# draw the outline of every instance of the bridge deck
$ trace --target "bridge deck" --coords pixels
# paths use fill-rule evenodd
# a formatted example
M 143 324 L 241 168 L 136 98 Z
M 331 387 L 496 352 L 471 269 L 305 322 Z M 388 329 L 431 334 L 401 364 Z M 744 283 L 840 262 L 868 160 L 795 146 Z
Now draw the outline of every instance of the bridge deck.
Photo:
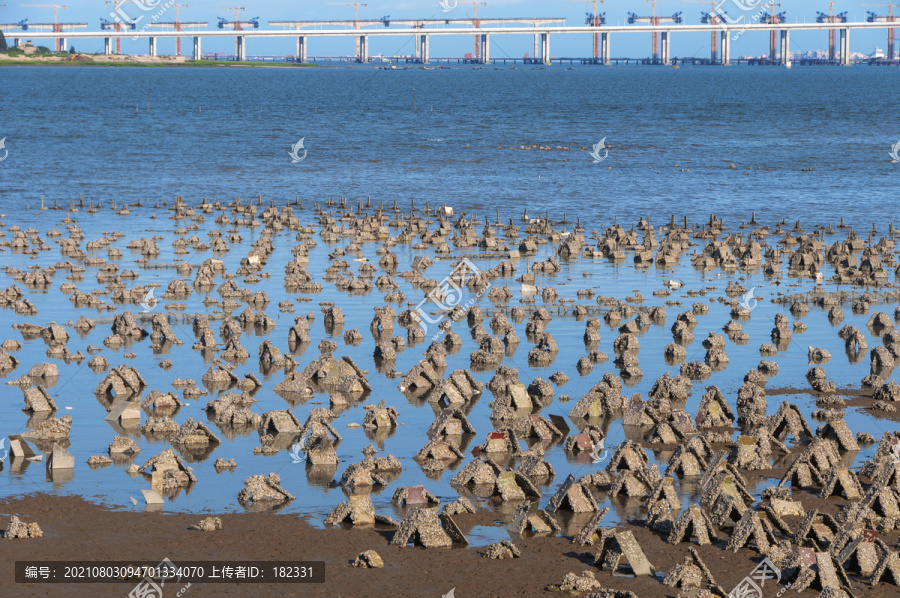
M 209 22 L 178 22 L 177 24 L 181 27 L 202 27 L 209 26 Z M 155 22 L 148 25 L 151 27 L 166 27 L 174 29 L 176 22 Z
M 61 31 L 64 32 L 68 29 L 75 28 L 88 28 L 88 23 L 61 23 L 57 24 L 47 23 L 28 23 L 27 26 L 29 30 L 33 28 L 48 29 L 53 29 L 58 26 L 61 27 Z M 8 29 L 21 29 L 21 25 L 18 23 L 10 23 L 8 24 L 0 24 L 0 30 L 4 31 L 5 34 Z
M 438 25 L 460 24 L 464 25 L 474 23 L 472 18 L 464 19 L 454 18 L 452 19 L 360 19 L 356 21 L 350 20 L 335 20 L 269 21 L 269 25 L 273 27 L 288 27 L 295 28 L 325 26 L 343 26 L 352 27 L 356 25 L 360 27 L 403 25 L 415 28 Z M 483 18 L 478 20 L 480 25 L 513 24 L 526 24 L 535 26 L 556 23 L 565 23 L 566 18 Z
M 662 32 L 673 33 L 714 32 L 718 31 L 732 33 L 751 31 L 790 31 L 890 29 L 893 23 L 854 22 L 850 23 L 794 23 L 734 25 L 707 25 L 703 24 L 602 26 L 598 27 L 584 26 L 542 26 L 537 32 L 544 34 L 643 33 Z M 407 36 L 417 33 L 406 29 L 400 30 L 383 28 L 364 30 L 304 30 L 302 35 L 312 37 L 345 37 L 353 35 L 364 35 L 374 37 L 388 37 Z M 166 31 L 95 31 L 91 32 L 70 32 L 66 37 L 72 38 L 159 37 L 184 37 L 184 32 Z M 239 36 L 250 38 L 279 37 L 292 37 L 298 35 L 298 30 L 249 29 L 240 31 Z M 512 35 L 533 34 L 535 30 L 522 27 L 495 27 L 481 29 L 481 33 L 496 35 L 508 34 Z M 12 38 L 50 38 L 59 37 L 57 32 L 4 31 L 5 35 Z M 443 28 L 427 30 L 427 34 L 439 36 L 472 35 L 474 29 L 468 28 Z M 236 33 L 232 30 L 191 31 L 194 37 L 235 37 Z

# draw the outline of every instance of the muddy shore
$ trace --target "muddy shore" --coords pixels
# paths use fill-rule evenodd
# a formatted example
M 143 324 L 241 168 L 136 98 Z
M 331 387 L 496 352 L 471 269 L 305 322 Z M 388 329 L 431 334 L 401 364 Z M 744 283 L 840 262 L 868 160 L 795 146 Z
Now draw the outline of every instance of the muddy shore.
M 16 560 L 173 560 L 245 560 L 252 559 L 275 560 L 325 560 L 327 583 L 294 585 L 238 584 L 193 585 L 184 595 L 199 596 L 279 596 L 290 595 L 344 597 L 444 596 L 453 587 L 458 597 L 504 598 L 510 596 L 555 596 L 542 588 L 560 582 L 565 572 L 593 571 L 604 587 L 631 590 L 642 598 L 676 596 L 680 590 L 663 586 L 656 578 L 602 573 L 587 560 L 589 549 L 572 543 L 569 536 L 516 539 L 522 558 L 494 560 L 479 557 L 480 548 L 430 549 L 388 546 L 391 530 L 363 529 L 317 530 L 297 516 L 257 513 L 221 515 L 224 530 L 212 534 L 190 530 L 204 515 L 111 511 L 77 497 L 39 494 L 2 501 L 0 515 L 18 514 L 24 519 L 41 521 L 44 538 L 29 542 L 0 542 L 0 578 L 9 589 Z M 757 565 L 760 556 L 744 549 L 736 554 L 713 545 L 701 546 L 691 543 L 727 592 Z M 119 598 L 128 594 L 131 583 L 114 584 L 16 584 L 12 594 L 20 598 L 43 596 L 89 596 Z M 664 573 L 680 562 L 687 551 L 686 545 L 674 547 L 640 525 L 629 525 L 652 565 Z M 373 548 L 384 558 L 384 569 L 359 569 L 350 565 L 358 554 Z M 486 510 L 456 518 L 464 532 L 474 525 L 490 525 L 495 516 Z M 856 583 L 860 595 L 883 598 L 897 595 L 897 586 L 887 585 L 871 588 Z M 794 492 L 804 503 L 834 514 L 838 506 L 832 501 L 819 501 L 811 494 Z M 890 545 L 895 545 L 899 535 L 895 532 L 881 537 Z

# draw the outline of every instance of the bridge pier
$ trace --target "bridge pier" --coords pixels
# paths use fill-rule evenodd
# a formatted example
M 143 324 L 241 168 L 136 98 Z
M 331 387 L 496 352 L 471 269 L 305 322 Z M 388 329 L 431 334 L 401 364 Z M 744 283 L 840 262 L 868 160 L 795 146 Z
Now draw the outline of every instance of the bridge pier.
M 609 66 L 610 64 L 610 35 L 607 31 L 601 34 L 601 46 L 602 64 Z
M 60 46 L 60 50 L 58 51 L 66 52 L 68 51 L 67 42 L 67 38 L 60 38 L 59 37 L 58 42 Z
M 762 31 L 771 31 L 769 59 L 749 60 L 751 64 L 773 64 L 791 68 L 793 61 L 791 32 L 810 30 L 834 32 L 834 37 L 829 36 L 829 52 L 827 60 L 798 58 L 798 64 L 836 64 L 847 66 L 857 61 L 851 59 L 849 40 L 851 29 L 888 28 L 897 23 L 883 23 L 844 22 L 842 27 L 837 27 L 837 21 L 825 21 L 817 25 L 782 22 L 779 18 L 773 20 L 778 24 L 768 24 Z M 611 31 L 620 32 L 624 28 L 600 27 L 547 27 L 531 25 L 524 28 L 482 29 L 468 33 L 463 29 L 434 32 L 438 34 L 469 35 L 476 34 L 479 50 L 473 60 L 467 57 L 462 63 L 491 64 L 490 35 L 524 34 L 533 33 L 534 55 L 526 61 L 530 64 L 552 64 L 548 38 L 551 33 L 589 34 L 596 35 L 592 59 L 580 60 L 585 64 L 611 65 L 610 37 Z M 244 61 L 247 57 L 246 44 L 249 37 L 262 34 L 296 38 L 298 62 L 306 62 L 308 53 L 307 38 L 321 34 L 334 35 L 339 32 L 323 31 L 296 30 L 251 32 L 235 30 L 237 59 Z M 711 27 L 703 28 L 707 33 L 716 32 L 720 34 L 719 40 L 713 39 L 712 63 L 731 65 L 730 49 L 733 33 L 739 29 L 733 25 L 727 25 L 722 29 Z M 414 34 L 416 63 L 430 64 L 430 30 L 415 29 L 411 31 L 377 31 L 378 34 L 404 35 L 407 40 L 410 32 Z M 659 44 L 656 49 L 656 64 L 672 65 L 671 34 L 683 29 L 658 27 Z M 370 62 L 367 30 L 350 30 L 339 34 L 354 37 L 356 42 L 356 62 L 363 63 Z M 178 29 L 177 33 L 161 33 L 157 37 L 153 31 L 134 34 L 133 39 L 146 36 L 148 44 L 148 56 L 159 56 L 158 44 L 160 36 L 182 36 L 186 32 Z M 96 31 L 88 34 L 103 39 L 103 54 L 110 55 L 114 53 L 112 32 Z M 66 50 L 68 42 L 61 31 L 54 30 L 53 34 L 41 33 L 45 40 L 54 39 L 61 50 Z M 194 59 L 201 59 L 201 37 L 212 32 L 196 32 L 194 38 Z M 23 34 L 12 34 L 12 44 L 20 47 Z M 708 64 L 707 59 L 697 59 L 696 64 Z M 737 57 L 734 64 L 748 62 Z M 718 40 L 721 50 L 717 52 L 715 46 Z
M 790 68 L 791 66 L 790 37 L 790 30 L 781 30 L 781 65 Z
M 307 62 L 307 49 L 306 40 L 305 36 L 298 36 L 296 44 L 296 55 L 298 62 L 303 63 Z
M 669 32 L 665 31 L 661 33 L 661 60 L 663 65 L 669 65 L 670 61 L 670 51 L 669 36 Z
M 840 66 L 849 66 L 850 62 L 849 41 L 849 28 L 844 28 L 840 30 Z
M 423 34 L 419 36 L 418 52 L 418 56 L 420 60 L 423 64 L 427 64 L 430 62 L 429 49 L 429 40 L 427 34 Z
M 361 63 L 368 63 L 367 35 L 358 35 L 355 39 L 356 62 Z
M 720 36 L 721 44 L 721 65 L 725 66 L 730 65 L 730 32 L 726 31 L 722 31 Z
M 489 64 L 490 60 L 489 34 L 485 33 L 481 33 L 480 35 L 481 55 L 482 53 L 481 60 L 483 64 Z

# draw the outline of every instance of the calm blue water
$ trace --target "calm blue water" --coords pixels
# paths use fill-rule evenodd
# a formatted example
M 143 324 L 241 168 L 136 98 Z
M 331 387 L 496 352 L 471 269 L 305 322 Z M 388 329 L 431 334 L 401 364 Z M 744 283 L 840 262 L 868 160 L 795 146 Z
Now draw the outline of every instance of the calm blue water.
M 181 195 L 187 199 L 262 195 L 265 201 L 336 196 L 392 201 L 443 202 L 473 210 L 568 210 L 600 223 L 619 217 L 716 213 L 741 220 L 752 210 L 769 217 L 819 218 L 826 213 L 866 224 L 871 214 L 890 214 L 897 168 L 887 154 L 900 135 L 893 94 L 900 72 L 875 68 L 625 68 L 473 69 L 384 71 L 367 66 L 354 68 L 275 69 L 203 68 L 4 68 L 0 74 L 4 92 L 0 131 L 11 154 L 0 169 L 0 201 L 5 205 L 35 204 L 42 197 L 157 201 Z M 602 139 L 615 148 L 604 162 L 595 165 L 585 150 Z M 292 164 L 287 152 L 303 136 L 309 154 L 301 164 Z M 572 147 L 570 152 L 508 149 L 534 144 Z
M 340 196 L 402 206 L 447 203 L 457 210 L 518 220 L 523 210 L 581 219 L 588 230 L 649 215 L 659 225 L 673 213 L 699 222 L 715 211 L 734 229 L 754 211 L 763 223 L 802 219 L 806 229 L 841 218 L 864 229 L 894 216 L 896 169 L 887 154 L 900 135 L 891 94 L 897 76 L 895 69 L 754 69 L 552 68 L 545 70 L 449 70 L 384 72 L 370 68 L 248 69 L 9 68 L 0 70 L 4 93 L 0 129 L 10 155 L 0 165 L 0 210 L 5 225 L 64 230 L 65 211 L 39 211 L 41 198 L 67 206 L 72 198 L 103 202 L 103 212 L 74 215 L 90 242 L 115 229 L 125 232 L 119 269 L 135 269 L 141 277 L 126 284 L 169 283 L 172 270 L 143 270 L 126 246 L 130 239 L 161 235 L 159 264 L 181 259 L 195 265 L 212 256 L 209 251 L 176 258 L 172 231 L 184 225 L 155 204 L 182 195 L 189 204 L 208 198 L 307 202 L 300 221 L 314 222 L 311 203 Z M 701 318 L 687 360 L 703 360 L 702 339 L 728 322 L 728 309 L 718 302 L 728 282 L 740 278 L 764 298 L 743 328 L 751 337 L 749 345 L 726 344 L 731 366 L 698 383 L 686 409 L 694 413 L 707 384 L 716 384 L 733 399 L 745 373 L 757 364 L 775 315 L 788 309 L 770 302 L 779 293 L 806 293 L 816 285 L 807 280 L 766 280 L 761 273 L 698 273 L 685 258 L 672 271 L 580 259 L 537 281 L 582 304 L 575 291 L 589 285 L 597 294 L 624 298 L 638 288 L 652 307 L 667 300 L 651 296 L 669 277 L 684 280 L 690 288 L 709 287 L 710 314 Z M 127 509 L 148 481 L 126 476 L 120 465 L 92 471 L 84 464 L 90 454 L 102 454 L 115 435 L 92 392 L 104 375 L 91 372 L 84 366 L 59 364 L 62 376 L 52 391 L 62 414 L 74 416 L 71 446 L 77 465 L 72 480 L 52 482 L 39 462 L 18 473 L 0 472 L 0 496 L 56 488 Z M 404 475 L 375 496 L 377 511 L 393 515 L 389 500 L 396 486 L 421 484 L 448 501 L 457 496 L 448 483 L 452 470 L 430 481 L 413 459 L 435 414 L 428 405 L 414 407 L 372 364 L 371 309 L 385 303 L 379 291 L 351 299 L 329 284 L 308 303 L 294 302 L 296 314 L 317 313 L 312 329 L 315 341 L 326 337 L 317 302 L 333 299 L 348 314 L 344 329 L 359 328 L 366 339 L 357 347 L 346 346 L 337 334 L 338 355 L 348 355 L 370 371 L 371 403 L 383 399 L 400 410 L 401 427 L 378 447 L 402 459 Z M 256 433 L 224 441 L 206 461 L 191 464 L 199 480 L 191 492 L 166 503 L 166 510 L 232 511 L 246 476 L 276 471 L 297 499 L 286 511 L 312 514 L 318 522 L 344 495 L 312 483 L 284 451 L 273 457 L 253 457 Z M 574 367 L 583 350 L 584 323 L 557 316 L 548 328 L 562 349 L 550 368 L 528 368 L 525 322 L 515 326 L 522 343 L 505 364 L 519 368 L 522 382 L 563 369 L 571 380 L 555 392 L 572 396 L 573 403 L 556 403 L 541 412 L 566 416 L 576 400 L 615 366 L 609 361 L 580 377 Z M 776 359 L 782 370 L 769 387 L 806 387 L 807 345 L 824 347 L 835 356 L 825 369 L 838 386 L 856 386 L 869 371 L 868 360 L 851 365 L 825 312 L 816 308 L 803 319 L 810 328 Z M 298 297 L 283 290 L 283 269 L 296 242 L 292 233 L 280 233 L 265 271 L 272 277 L 250 287 L 267 290 L 277 328 L 265 337 L 246 332 L 241 341 L 252 357 L 235 372 L 258 374 L 264 381 L 254 412 L 288 408 L 272 390 L 283 374 L 261 377 L 255 347 L 268 337 L 285 352 L 294 314 L 278 314 L 277 302 Z M 195 341 L 188 324 L 174 328 L 186 346 L 158 356 L 146 340 L 122 351 L 102 350 L 112 365 L 135 363 L 153 389 L 167 392 L 174 378 L 200 378 L 210 364 L 188 347 Z M 26 319 L 0 310 L 0 340 L 21 337 L 9 327 L 15 322 L 65 322 L 141 309 L 122 305 L 114 313 L 75 309 L 58 290 L 67 275 L 59 272 L 50 291 L 25 290 L 40 312 Z M 678 373 L 661 359 L 675 317 L 697 300 L 674 292 L 666 323 L 640 335 L 642 377 L 622 394 L 646 393 L 663 372 Z M 346 424 L 363 422 L 361 405 L 343 411 L 334 424 L 344 436 L 336 479 L 373 439 Z M 23 432 L 28 424 L 18 387 L 0 386 L 0 435 Z M 544 488 L 545 500 L 568 473 L 583 475 L 594 467 L 569 460 L 559 444 L 546 456 L 558 472 L 553 485 Z M 36 258 L 4 251 L 3 262 L 23 270 L 64 260 L 54 247 Z M 478 433 L 467 449 L 481 444 L 491 429 L 487 391 L 469 416 Z M 13 379 L 46 359 L 43 340 L 25 341 Z M 225 260 L 232 273 L 261 231 L 242 229 Z M 453 326 L 466 345 L 448 360 L 448 371 L 467 367 L 475 345 L 462 322 Z M 895 426 L 850 410 L 847 423 L 877 436 Z M 108 324 L 83 337 L 71 332 L 70 351 L 102 345 Z M 321 280 L 332 246 L 321 242 L 311 255 L 309 270 Z M 396 369 L 405 372 L 418 361 L 427 343 L 398 354 Z M 168 445 L 135 436 L 143 452 L 134 460 L 139 466 Z M 206 419 L 201 410 L 214 393 L 181 409 L 175 420 Z M 598 165 L 585 150 L 605 137 L 612 150 Z M 211 464 L 218 457 L 237 459 L 237 472 L 216 475 Z M 600 349 L 611 356 L 617 330 L 604 325 Z M 287 151 L 303 136 L 308 155 L 293 165 Z M 506 535 L 501 527 L 477 530 L 473 544 Z M 127 218 L 113 215 L 110 205 L 143 201 Z M 99 290 L 95 268 L 88 268 L 79 291 Z M 293 408 L 301 422 L 326 394 Z M 206 242 L 208 230 L 230 230 L 208 218 L 195 233 Z M 545 245 L 537 258 L 519 260 L 517 276 L 553 250 Z M 401 272 L 419 252 L 398 245 Z M 619 420 L 610 425 L 608 446 L 625 438 Z M 449 273 L 450 264 L 438 261 L 427 273 L 437 280 Z M 855 316 L 845 305 L 846 323 L 864 329 L 868 316 Z M 196 292 L 184 313 L 209 312 Z M 319 355 L 314 344 L 297 357 L 301 367 Z M 794 398 L 808 418 L 815 401 L 805 395 Z M 493 284 L 509 285 L 518 306 L 520 285 L 513 277 Z M 418 302 L 423 292 L 402 285 L 408 300 Z M 175 366 L 165 373 L 154 365 L 168 357 Z M 377 265 L 377 243 L 362 252 Z M 548 151 L 511 149 L 534 144 L 554 148 Z M 854 457 L 859 464 L 873 452 L 867 448 Z M 670 453 L 651 455 L 663 467 Z M 768 407 L 773 413 L 782 399 L 772 397 Z M 894 305 L 872 308 L 893 314 Z M 14 283 L 2 274 L 0 288 Z M 475 375 L 487 383 L 492 372 Z

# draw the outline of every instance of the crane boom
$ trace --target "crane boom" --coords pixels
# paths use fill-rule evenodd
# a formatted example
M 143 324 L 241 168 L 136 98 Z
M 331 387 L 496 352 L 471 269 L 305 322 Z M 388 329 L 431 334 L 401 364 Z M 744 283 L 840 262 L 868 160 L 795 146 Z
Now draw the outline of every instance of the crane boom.
M 332 5 L 345 6 L 354 6 L 354 29 L 359 29 L 358 20 L 358 9 L 360 6 L 367 7 L 367 4 L 363 3 L 347 3 L 327 2 L 326 4 Z
M 60 32 L 61 30 L 58 19 L 58 9 L 66 9 L 66 5 L 46 4 L 21 4 L 20 6 L 43 8 L 52 8 L 54 11 L 54 32 Z M 56 52 L 65 51 L 63 38 L 56 38 Z
M 486 6 L 486 2 L 480 1 L 467 0 L 458 2 L 458 4 L 471 4 L 473 7 L 473 23 L 475 28 L 480 28 L 480 24 L 477 18 L 477 8 L 479 4 Z M 474 41 L 474 52 L 473 57 L 476 61 L 481 59 L 481 44 L 479 35 L 476 35 Z
M 590 25 L 593 27 L 598 27 L 605 22 L 605 16 L 597 14 L 597 4 L 605 4 L 605 0 L 566 0 L 569 2 L 573 2 L 584 3 L 593 5 L 593 12 L 587 15 L 586 24 Z M 593 35 L 593 57 L 595 60 L 599 58 L 599 33 L 595 32 Z
M 709 4 L 711 8 L 710 12 L 702 15 L 701 20 L 703 23 L 707 23 L 714 27 L 719 22 L 719 18 L 716 12 L 716 1 L 700 0 L 682 0 L 683 3 L 687 3 L 700 4 L 704 5 Z M 711 34 L 711 60 L 714 64 L 718 59 L 718 41 L 717 32 L 713 31 Z
M 235 19 L 233 24 L 235 31 L 241 31 L 241 23 L 239 20 L 239 11 L 246 10 L 244 7 L 231 6 L 227 7 L 218 6 L 213 8 L 228 10 L 235 10 Z M 240 57 L 240 42 L 239 37 L 236 36 L 235 41 L 236 46 L 235 56 Z M 228 22 L 220 18 L 219 21 L 219 28 L 223 28 L 223 24 Z
M 864 4 L 860 6 L 873 7 L 888 7 L 888 14 L 885 16 L 880 16 L 868 11 L 867 22 L 886 22 L 891 23 L 896 22 L 896 18 L 893 14 L 893 8 L 899 5 L 894 5 L 892 1 L 889 1 L 888 4 Z M 895 54 L 895 28 L 888 28 L 888 42 L 887 59 L 893 61 Z

